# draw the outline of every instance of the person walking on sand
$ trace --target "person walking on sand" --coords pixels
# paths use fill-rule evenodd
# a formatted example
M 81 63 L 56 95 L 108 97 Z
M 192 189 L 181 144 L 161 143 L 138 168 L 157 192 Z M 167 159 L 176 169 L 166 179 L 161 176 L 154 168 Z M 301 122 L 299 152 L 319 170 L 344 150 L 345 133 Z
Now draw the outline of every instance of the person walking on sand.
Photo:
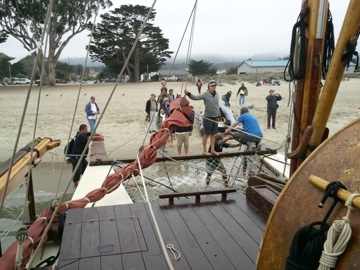
M 148 129 L 149 133 L 154 132 L 156 132 L 157 118 L 157 113 L 158 105 L 156 99 L 155 101 L 156 95 L 152 93 L 150 99 L 146 102 L 146 106 L 145 110 L 147 114 L 148 123 L 149 123 Z
M 248 89 L 245 87 L 244 83 L 241 83 L 241 85 L 239 89 L 238 90 L 236 97 L 238 97 L 240 95 L 239 101 L 239 105 L 241 106 L 245 104 L 245 98 L 248 94 Z
M 204 134 L 202 139 L 203 153 L 204 155 L 209 156 L 212 154 L 217 155 L 219 154 L 215 150 L 215 135 L 218 131 L 218 119 L 220 115 L 219 102 L 219 97 L 216 91 L 217 82 L 215 80 L 211 80 L 208 84 L 209 91 L 206 91 L 205 93 L 195 96 L 185 89 L 184 92 L 190 99 L 195 100 L 203 100 L 205 107 L 203 120 Z M 209 136 L 210 138 L 210 152 L 208 151 L 207 146 L 207 141 Z
M 93 132 L 95 128 L 97 115 L 100 114 L 100 111 L 98 106 L 96 102 L 95 101 L 95 97 L 93 96 L 91 96 L 90 101 L 86 104 L 85 109 L 85 110 L 90 128 L 90 132 Z
M 199 96 L 201 93 L 202 83 L 200 79 L 199 78 L 196 84 L 196 87 L 197 85 Z
M 271 125 L 273 129 L 276 129 L 276 115 L 278 107 L 277 101 L 280 101 L 282 98 L 283 97 L 279 94 L 274 92 L 276 91 L 272 89 L 269 91 L 269 95 L 266 97 L 267 103 L 267 129 L 270 129 L 271 119 L 272 121 L 272 125 Z

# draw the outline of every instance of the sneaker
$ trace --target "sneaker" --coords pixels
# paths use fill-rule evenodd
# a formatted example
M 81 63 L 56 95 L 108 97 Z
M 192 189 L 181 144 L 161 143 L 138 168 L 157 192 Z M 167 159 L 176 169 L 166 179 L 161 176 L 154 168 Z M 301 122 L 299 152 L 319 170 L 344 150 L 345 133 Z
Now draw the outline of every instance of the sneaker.
M 271 127 L 274 129 L 276 129 L 276 127 Z

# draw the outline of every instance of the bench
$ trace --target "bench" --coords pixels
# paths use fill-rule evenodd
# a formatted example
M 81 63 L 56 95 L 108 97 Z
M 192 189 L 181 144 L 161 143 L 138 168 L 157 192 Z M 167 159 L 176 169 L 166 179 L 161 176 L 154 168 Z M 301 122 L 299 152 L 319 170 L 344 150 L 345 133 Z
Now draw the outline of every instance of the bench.
M 224 202 L 226 201 L 228 192 L 229 193 L 235 193 L 236 191 L 236 189 L 235 188 L 232 188 L 228 189 L 214 190 L 208 191 L 190 192 L 180 193 L 176 193 L 159 195 L 159 199 L 169 199 L 169 205 L 173 205 L 174 203 L 174 198 L 184 197 L 188 197 L 195 196 L 195 204 L 198 205 L 200 204 L 200 196 L 203 195 L 221 194 L 223 196 L 222 197 L 221 201 Z

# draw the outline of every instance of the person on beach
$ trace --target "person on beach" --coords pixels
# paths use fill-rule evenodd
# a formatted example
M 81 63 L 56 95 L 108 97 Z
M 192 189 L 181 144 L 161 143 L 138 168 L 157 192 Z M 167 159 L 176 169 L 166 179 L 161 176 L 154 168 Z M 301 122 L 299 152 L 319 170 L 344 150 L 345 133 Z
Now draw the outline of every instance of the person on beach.
M 280 101 L 282 98 L 283 97 L 279 94 L 274 92 L 276 91 L 272 89 L 269 91 L 269 95 L 266 97 L 267 103 L 267 129 L 270 129 L 270 124 L 273 124 L 271 125 L 273 129 L 276 129 L 276 115 L 278 107 L 277 101 Z
M 197 85 L 199 96 L 201 93 L 202 83 L 200 79 L 199 78 L 196 84 L 196 87 Z
M 100 111 L 98 106 L 96 102 L 95 101 L 95 97 L 93 96 L 91 96 L 90 101 L 86 104 L 85 109 L 85 110 L 90 128 L 90 132 L 93 132 L 95 128 L 97 115 L 100 114 Z
M 206 185 L 210 185 L 210 179 L 212 175 L 215 170 L 219 170 L 222 174 L 222 178 L 224 182 L 224 186 L 227 188 L 228 187 L 228 183 L 225 166 L 223 164 L 220 158 L 221 157 L 211 157 L 206 160 L 207 177 L 206 175 Z M 227 141 L 233 138 L 232 137 L 231 135 L 227 135 L 225 138 L 222 133 L 217 133 L 215 136 L 215 149 L 218 153 L 222 152 L 223 148 L 231 148 L 238 147 L 242 144 L 239 143 L 235 144 L 228 144 Z
M 257 144 L 260 142 L 263 136 L 263 133 L 258 122 L 258 121 L 255 116 L 249 113 L 249 109 L 246 107 L 242 107 L 241 110 L 241 114 L 235 122 L 231 125 L 225 131 L 226 134 L 231 134 L 235 140 L 239 141 L 241 144 L 245 144 L 248 142 L 253 142 Z M 232 131 L 240 122 L 242 125 L 242 130 L 236 130 L 239 131 L 241 132 L 232 132 Z
M 168 93 L 170 103 L 175 99 L 175 95 L 173 93 L 173 89 L 169 89 L 169 95 Z
M 202 138 L 203 152 L 204 155 L 209 156 L 212 154 L 217 155 L 219 154 L 215 151 L 215 135 L 218 131 L 218 120 L 220 115 L 219 102 L 219 97 L 216 91 L 217 82 L 215 80 L 211 80 L 208 84 L 209 91 L 206 91 L 205 93 L 195 96 L 185 89 L 184 92 L 190 99 L 195 100 L 203 100 L 205 107 L 203 120 L 204 134 Z M 207 146 L 207 141 L 209 136 L 210 138 L 210 152 L 208 151 Z
M 74 172 L 75 169 L 79 161 L 89 139 L 89 136 L 91 136 L 91 132 L 88 132 L 88 128 L 86 124 L 82 124 L 79 126 L 79 130 L 75 136 L 73 148 L 71 152 L 71 157 L 70 155 L 69 161 L 72 165 L 72 171 Z M 74 187 L 77 187 L 81 177 L 83 174 L 88 164 L 87 160 L 86 159 L 88 152 L 88 148 L 85 153 L 85 155 L 82 159 L 80 164 L 73 177 Z M 104 136 L 102 134 L 98 133 L 94 133 L 92 139 L 94 141 L 102 141 L 104 140 Z
M 177 147 L 178 155 L 181 155 L 182 147 L 183 144 L 184 146 L 184 154 L 186 155 L 188 154 L 189 146 L 189 138 L 192 134 L 193 126 L 192 124 L 191 126 L 183 127 L 178 126 L 175 131 L 177 140 Z M 191 106 L 192 112 L 190 115 L 190 119 L 194 122 L 195 112 L 194 113 L 194 108 L 195 107 Z
M 248 89 L 245 87 L 244 83 L 241 83 L 241 85 L 239 89 L 238 90 L 236 97 L 238 97 L 240 95 L 239 101 L 239 105 L 241 106 L 245 104 L 245 98 L 248 94 Z
M 222 100 L 224 101 L 224 105 L 227 107 L 230 107 L 230 103 L 229 103 L 232 93 L 232 91 L 228 91 L 225 95 L 222 96 Z
M 152 93 L 150 99 L 146 102 L 146 106 L 145 110 L 147 114 L 148 125 L 148 129 L 149 133 L 154 132 L 156 132 L 157 118 L 157 113 L 158 105 L 156 99 L 155 101 L 156 95 Z

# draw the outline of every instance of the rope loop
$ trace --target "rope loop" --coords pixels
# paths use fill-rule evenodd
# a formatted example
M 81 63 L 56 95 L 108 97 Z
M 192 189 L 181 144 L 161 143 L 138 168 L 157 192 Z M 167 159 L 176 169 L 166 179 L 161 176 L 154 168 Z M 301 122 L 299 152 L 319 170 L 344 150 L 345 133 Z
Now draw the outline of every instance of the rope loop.
M 175 248 L 173 244 L 168 244 L 166 247 L 170 250 L 174 257 L 175 261 L 178 261 L 181 257 L 181 256 L 180 252 L 176 249 Z

